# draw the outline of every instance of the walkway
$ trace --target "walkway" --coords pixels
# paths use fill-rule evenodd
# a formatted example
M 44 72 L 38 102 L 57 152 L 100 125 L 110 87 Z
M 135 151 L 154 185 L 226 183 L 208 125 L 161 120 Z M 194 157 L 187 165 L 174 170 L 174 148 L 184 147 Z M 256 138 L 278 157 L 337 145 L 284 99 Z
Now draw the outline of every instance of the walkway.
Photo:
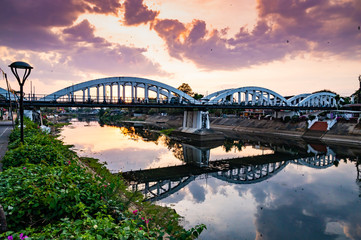
M 12 122 L 10 121 L 0 121 L 0 172 L 2 169 L 2 165 L 1 161 L 7 150 L 8 144 L 8 139 L 11 132 L 13 128 L 12 126 Z

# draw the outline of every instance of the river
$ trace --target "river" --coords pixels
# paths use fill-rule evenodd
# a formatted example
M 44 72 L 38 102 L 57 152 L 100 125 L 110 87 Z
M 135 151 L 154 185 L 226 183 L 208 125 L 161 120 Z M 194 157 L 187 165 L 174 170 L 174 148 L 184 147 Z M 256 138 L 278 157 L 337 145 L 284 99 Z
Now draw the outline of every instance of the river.
M 131 188 L 143 191 L 147 199 L 160 205 L 173 207 L 184 218 L 183 225 L 187 228 L 202 223 L 207 224 L 207 229 L 201 234 L 200 239 L 361 239 L 361 149 L 342 146 L 327 146 L 321 143 L 311 143 L 278 139 L 271 139 L 260 136 L 248 136 L 240 134 L 235 138 L 205 146 L 196 146 L 170 139 L 154 130 L 138 126 L 117 127 L 101 126 L 96 121 L 84 122 L 72 119 L 72 124 L 63 128 L 60 135 L 66 144 L 72 144 L 79 155 L 97 158 L 106 163 L 109 170 L 113 172 L 122 172 L 133 179 Z

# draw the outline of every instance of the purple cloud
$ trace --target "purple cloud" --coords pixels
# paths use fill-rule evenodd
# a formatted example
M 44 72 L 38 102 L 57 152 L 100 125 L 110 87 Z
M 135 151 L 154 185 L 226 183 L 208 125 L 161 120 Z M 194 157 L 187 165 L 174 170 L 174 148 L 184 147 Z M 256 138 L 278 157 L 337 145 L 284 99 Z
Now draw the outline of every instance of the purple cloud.
M 137 72 L 141 69 L 142 74 L 157 74 L 161 75 L 166 74 L 160 70 L 159 64 L 155 64 L 143 55 L 146 49 L 140 48 L 128 47 L 117 44 L 112 44 L 105 39 L 100 37 L 96 37 L 94 33 L 95 29 L 87 20 L 83 20 L 81 23 L 63 30 L 64 35 L 67 42 L 72 42 L 72 50 L 69 50 L 70 59 L 69 64 L 87 72 L 104 72 L 108 74 L 115 75 L 133 74 Z
M 187 30 L 183 23 L 179 22 L 178 20 L 174 20 L 166 19 L 167 20 L 162 20 L 157 22 L 154 27 L 155 31 L 157 32 L 160 37 L 164 39 L 168 47 L 169 54 L 173 57 L 180 59 L 181 59 L 181 53 L 184 52 L 184 47 L 182 43 L 181 42 L 181 35 Z
M 78 42 L 81 43 L 92 43 L 98 47 L 104 47 L 112 45 L 104 39 L 100 37 L 96 37 L 94 34 L 95 28 L 90 24 L 88 20 L 83 20 L 82 22 L 74 26 L 64 29 L 63 32 L 65 36 L 66 41 Z
M 304 1 L 298 0 L 278 0 L 274 1 L 258 0 L 259 19 L 251 32 L 243 26 L 236 35 L 230 38 L 225 37 L 226 30 L 207 30 L 205 21 L 195 20 L 190 25 L 186 25 L 176 20 L 165 19 L 156 21 L 154 29 L 162 39 L 166 42 L 169 54 L 177 59 L 187 59 L 192 61 L 201 68 L 209 70 L 216 69 L 222 69 L 227 70 L 241 68 L 283 59 L 287 55 L 293 56 L 302 52 L 321 53 L 360 59 L 361 55 L 360 47 L 361 39 L 361 31 L 357 30 L 361 22 L 361 3 L 356 0 L 345 2 L 332 2 L 325 0 L 308 0 Z
M 88 72 L 102 72 L 110 75 L 127 75 L 136 73 L 147 74 L 165 75 L 166 73 L 161 70 L 159 64 L 154 63 L 144 56 L 143 54 L 147 50 L 140 48 L 134 48 L 118 45 L 113 45 L 110 47 L 104 48 L 86 47 L 82 47 L 71 53 L 71 61 L 68 63 L 78 69 Z
M 143 0 L 125 0 L 124 5 L 125 10 L 124 17 L 124 21 L 126 25 L 138 25 L 143 23 L 145 24 L 152 21 L 158 16 L 159 12 L 160 11 L 155 11 L 149 10 L 147 6 L 143 4 Z
M 80 14 L 87 12 L 94 12 L 106 14 L 116 14 L 120 7 L 119 0 L 96 1 L 84 0 L 77 1 L 61 0 L 25 0 L 2 0 L 2 6 L 6 6 L 6 10 L 2 11 L 0 15 L 0 45 L 7 46 L 18 49 L 45 50 L 58 49 L 64 47 L 57 34 L 51 31 L 51 27 L 64 27 L 71 26 Z
M 7 10 L 0 15 L 0 46 L 5 46 L 13 49 L 14 52 L 21 50 L 30 50 L 33 61 L 43 62 L 33 56 L 40 52 L 45 52 L 59 56 L 53 60 L 55 65 L 61 61 L 63 66 L 67 66 L 71 69 L 77 68 L 90 72 L 107 74 L 111 75 L 116 74 L 135 74 L 133 73 L 164 75 L 165 73 L 160 68 L 159 64 L 154 63 L 144 56 L 146 49 L 140 48 L 133 48 L 110 42 L 104 38 L 95 35 L 95 27 L 90 24 L 88 20 L 84 20 L 76 25 L 73 24 L 81 14 L 86 13 L 117 14 L 121 6 L 118 0 L 84 0 L 74 1 L 54 0 L 50 1 L 46 0 L 5 0 L 3 4 L 7 6 Z M 52 31 L 53 27 L 60 27 L 63 29 L 61 33 Z

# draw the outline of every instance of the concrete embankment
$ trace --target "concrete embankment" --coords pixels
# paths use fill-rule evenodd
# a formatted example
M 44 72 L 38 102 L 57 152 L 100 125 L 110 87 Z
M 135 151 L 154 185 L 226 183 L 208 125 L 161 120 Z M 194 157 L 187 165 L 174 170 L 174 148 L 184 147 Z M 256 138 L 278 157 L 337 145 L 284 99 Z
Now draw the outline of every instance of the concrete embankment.
M 260 135 L 265 135 L 271 137 L 284 138 L 301 139 L 307 130 L 307 123 L 304 121 L 295 123 L 289 122 L 285 123 L 279 120 L 274 120 L 234 118 L 211 117 L 210 122 L 211 128 L 215 130 L 224 132 L 226 136 L 233 132 Z M 353 123 L 338 122 L 318 140 L 320 140 L 325 143 L 361 145 L 361 126 Z M 162 124 L 176 128 L 182 126 L 182 116 L 151 116 L 146 119 L 147 122 L 151 122 L 155 124 Z

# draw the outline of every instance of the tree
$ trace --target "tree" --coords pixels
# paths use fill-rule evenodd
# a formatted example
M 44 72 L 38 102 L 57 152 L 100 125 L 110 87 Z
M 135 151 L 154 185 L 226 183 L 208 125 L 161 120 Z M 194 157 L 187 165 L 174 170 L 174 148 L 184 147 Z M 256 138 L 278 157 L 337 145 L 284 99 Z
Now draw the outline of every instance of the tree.
M 193 94 L 192 88 L 188 85 L 190 84 L 184 83 L 183 83 L 178 87 L 178 91 L 179 90 L 189 95 L 190 96 L 194 95 Z
M 197 100 L 203 98 L 204 96 L 204 95 L 196 93 L 194 93 L 193 98 Z

